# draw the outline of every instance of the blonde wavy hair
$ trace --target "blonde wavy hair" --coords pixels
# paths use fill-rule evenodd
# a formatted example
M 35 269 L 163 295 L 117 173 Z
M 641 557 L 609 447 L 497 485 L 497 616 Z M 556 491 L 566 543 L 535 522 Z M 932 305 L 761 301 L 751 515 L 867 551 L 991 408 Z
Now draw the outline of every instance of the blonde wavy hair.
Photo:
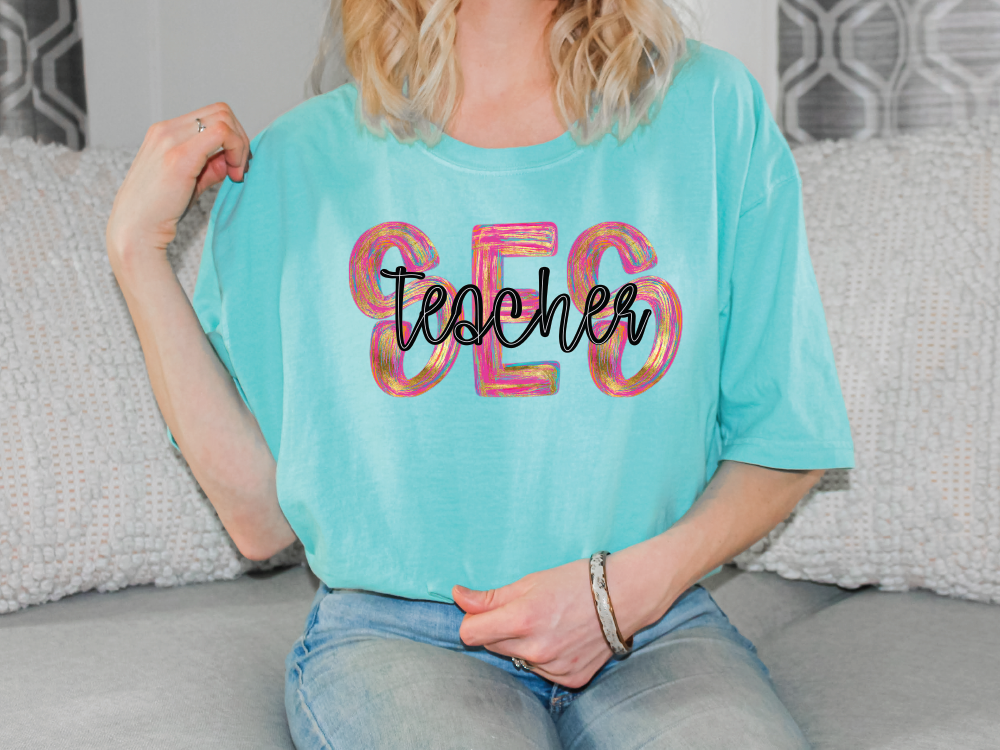
M 317 95 L 351 79 L 359 91 L 356 116 L 374 133 L 383 138 L 387 127 L 400 142 L 408 143 L 420 138 L 433 147 L 457 110 L 464 84 L 455 49 L 459 0 L 332 0 L 316 59 L 307 82 L 307 94 Z M 686 40 L 700 23 L 682 2 L 659 0 L 558 0 L 546 30 L 557 112 L 579 145 L 591 143 L 617 128 L 617 140 L 624 141 L 638 125 L 650 122 L 682 63 L 690 57 Z

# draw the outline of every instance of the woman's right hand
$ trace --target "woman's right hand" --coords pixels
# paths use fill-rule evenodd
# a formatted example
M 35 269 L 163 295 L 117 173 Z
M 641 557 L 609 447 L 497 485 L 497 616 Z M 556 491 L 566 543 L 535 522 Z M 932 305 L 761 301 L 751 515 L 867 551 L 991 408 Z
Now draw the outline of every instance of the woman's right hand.
M 219 102 L 175 118 L 155 123 L 150 127 L 116 196 L 106 230 L 106 237 L 109 253 L 164 251 L 176 235 L 177 224 L 188 208 L 205 190 L 228 177 L 240 183 L 249 167 L 250 141 L 241 125 L 227 104 Z M 198 132 L 197 118 L 205 125 L 205 130 Z

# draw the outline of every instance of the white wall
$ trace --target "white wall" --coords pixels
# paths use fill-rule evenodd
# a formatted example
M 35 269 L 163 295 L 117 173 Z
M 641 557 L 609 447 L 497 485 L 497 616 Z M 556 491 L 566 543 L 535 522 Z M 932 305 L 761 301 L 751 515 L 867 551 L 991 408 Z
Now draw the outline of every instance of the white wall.
M 92 145 L 137 147 L 152 122 L 181 115 L 216 100 L 228 102 L 251 138 L 279 115 L 305 99 L 305 82 L 315 56 L 328 0 L 78 0 L 83 35 L 90 131 L 89 141 Z M 739 57 L 759 80 L 774 112 L 778 87 L 777 62 L 777 0 L 687 0 L 703 20 L 702 39 Z
M 707 43 L 725 50 L 738 57 L 758 80 L 772 111 L 776 116 L 779 90 L 778 59 L 778 0 L 691 0 L 691 5 L 703 15 L 703 40 Z
M 78 0 L 84 41 L 84 56 L 91 144 L 109 146 L 139 146 L 150 123 L 178 116 L 215 101 L 227 101 L 251 138 L 285 110 L 305 100 L 304 85 L 314 59 L 327 8 L 327 0 Z

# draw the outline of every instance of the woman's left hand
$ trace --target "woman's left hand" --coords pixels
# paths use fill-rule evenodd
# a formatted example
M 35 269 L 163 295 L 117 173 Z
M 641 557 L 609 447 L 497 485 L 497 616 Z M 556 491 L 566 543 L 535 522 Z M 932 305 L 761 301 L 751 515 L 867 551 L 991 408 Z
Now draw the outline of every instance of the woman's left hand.
M 455 603 L 466 613 L 459 635 L 467 646 L 485 646 L 490 651 L 509 657 L 519 657 L 532 665 L 534 673 L 565 687 L 576 688 L 586 685 L 613 654 L 603 635 L 591 592 L 589 559 L 581 559 L 557 567 L 529 574 L 511 584 L 494 590 L 478 591 L 455 585 L 452 592 Z M 606 575 L 619 627 L 626 641 L 636 630 L 659 618 L 655 613 L 663 591 L 643 591 L 640 555 L 628 555 L 630 548 L 607 557 Z

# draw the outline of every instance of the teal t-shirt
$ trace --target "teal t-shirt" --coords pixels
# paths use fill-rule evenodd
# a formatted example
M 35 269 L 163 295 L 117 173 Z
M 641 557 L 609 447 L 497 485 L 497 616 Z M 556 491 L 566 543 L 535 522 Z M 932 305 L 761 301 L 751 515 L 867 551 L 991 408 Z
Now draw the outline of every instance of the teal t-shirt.
M 435 147 L 372 135 L 356 119 L 354 84 L 311 98 L 274 121 L 252 141 L 253 167 L 241 184 L 225 179 L 214 204 L 193 301 L 197 316 L 260 426 L 277 462 L 277 495 L 283 513 L 304 546 L 310 568 L 328 585 L 449 602 L 454 583 L 481 590 L 504 586 L 529 573 L 638 543 L 665 531 L 691 508 L 722 459 L 787 469 L 852 467 L 853 445 L 805 235 L 800 176 L 757 82 L 734 56 L 691 40 L 690 53 L 654 117 L 620 145 L 613 134 L 582 148 L 568 134 L 538 145 L 495 149 L 476 148 L 446 136 Z M 439 283 L 451 294 L 471 283 L 484 294 L 484 321 L 500 287 L 521 289 L 523 322 L 538 304 L 539 269 L 547 268 L 548 336 L 538 328 L 517 347 L 501 346 L 493 328 L 472 344 L 475 294 L 469 291 L 462 309 L 470 326 L 431 345 L 446 307 L 405 352 L 396 332 L 396 280 L 379 274 L 402 266 L 427 278 L 403 279 L 407 344 L 428 290 Z M 635 329 L 643 309 L 651 312 L 638 343 L 630 342 L 624 317 L 613 340 L 595 345 L 585 333 L 573 348 L 589 288 L 603 283 L 611 294 L 633 282 Z M 503 336 L 514 341 L 526 326 L 501 320 Z M 565 351 L 559 340 L 562 309 L 568 309 Z M 595 337 L 608 325 L 596 317 Z

